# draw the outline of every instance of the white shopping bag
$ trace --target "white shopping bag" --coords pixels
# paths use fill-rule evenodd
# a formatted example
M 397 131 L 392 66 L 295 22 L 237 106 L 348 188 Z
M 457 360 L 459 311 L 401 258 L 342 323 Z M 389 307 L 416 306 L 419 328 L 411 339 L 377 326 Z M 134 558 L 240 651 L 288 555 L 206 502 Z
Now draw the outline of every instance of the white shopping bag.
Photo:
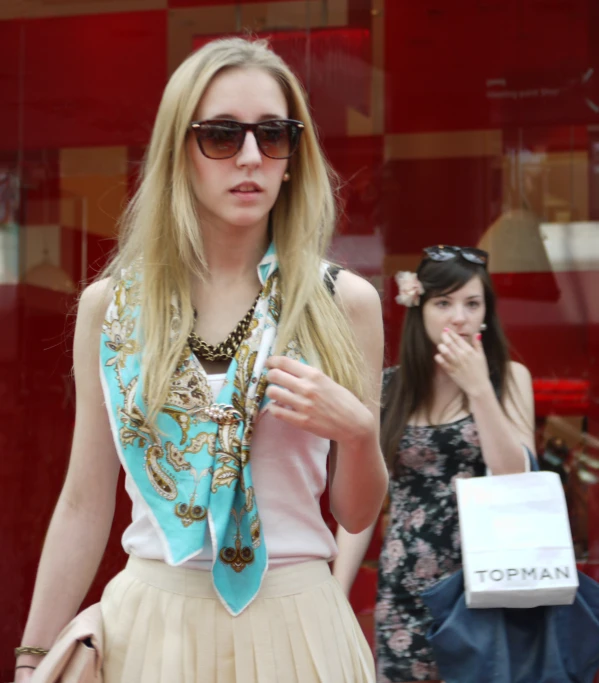
M 469 608 L 507 607 L 518 608 L 571 604 L 574 600 L 578 584 L 577 572 L 565 497 L 559 476 L 551 472 L 531 472 L 521 474 L 481 477 L 456 480 L 465 586 L 466 603 Z

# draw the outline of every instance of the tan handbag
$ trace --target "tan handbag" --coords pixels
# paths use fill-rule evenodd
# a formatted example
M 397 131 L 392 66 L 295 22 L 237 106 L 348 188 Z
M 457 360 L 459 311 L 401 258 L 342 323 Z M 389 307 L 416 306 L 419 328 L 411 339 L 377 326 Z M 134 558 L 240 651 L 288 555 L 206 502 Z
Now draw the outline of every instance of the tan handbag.
M 64 628 L 49 652 L 43 659 L 33 674 L 30 683 L 103 683 L 102 671 L 103 631 L 100 604 L 96 603 L 83 611 Z

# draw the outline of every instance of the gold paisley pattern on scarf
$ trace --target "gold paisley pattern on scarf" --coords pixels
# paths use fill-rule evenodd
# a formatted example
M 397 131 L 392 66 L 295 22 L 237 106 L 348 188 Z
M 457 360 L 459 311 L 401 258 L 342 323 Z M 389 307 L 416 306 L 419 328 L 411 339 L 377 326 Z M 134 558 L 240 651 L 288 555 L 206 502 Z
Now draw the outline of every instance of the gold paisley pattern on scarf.
M 184 526 L 187 527 L 196 522 L 200 522 L 206 519 L 207 515 L 207 509 L 203 506 L 199 505 L 195 505 L 195 500 L 196 496 L 194 492 L 191 498 L 189 504 L 185 503 L 180 503 L 175 506 L 175 515 L 180 518 Z
M 250 448 L 254 427 L 267 387 L 266 373 L 254 374 L 259 353 L 267 332 L 270 337 L 280 318 L 282 302 L 276 271 L 266 279 L 254 317 L 235 357 L 235 375 L 225 381 L 232 381 L 231 405 L 215 403 L 207 377 L 186 343 L 170 382 L 160 417 L 168 419 L 176 428 L 161 423 L 160 429 L 151 425 L 143 411 L 138 373 L 127 383 L 125 379 L 130 356 L 141 356 L 141 349 L 135 335 L 140 303 L 140 278 L 132 271 L 116 284 L 114 298 L 103 325 L 103 342 L 111 353 L 105 357 L 105 365 L 111 368 L 115 384 L 123 398 L 116 410 L 120 442 L 124 446 L 134 446 L 142 451 L 145 474 L 153 490 L 164 500 L 173 503 L 172 512 L 184 528 L 207 521 L 208 511 L 205 488 L 200 501 L 198 485 L 204 477 L 209 477 L 209 493 L 216 496 L 221 489 L 238 489 L 242 496 L 230 511 L 232 522 L 228 536 L 234 544 L 221 547 L 217 558 L 238 574 L 255 561 L 254 550 L 262 547 L 262 527 L 256 506 L 254 489 L 244 471 L 250 462 Z M 181 334 L 181 320 L 177 303 L 171 302 L 171 340 Z M 285 351 L 289 356 L 301 358 L 296 342 L 291 341 Z M 203 470 L 199 472 L 194 466 L 194 455 L 202 453 Z M 197 432 L 202 423 L 211 423 L 214 428 Z M 185 473 L 193 478 L 177 479 L 177 473 Z
M 249 400 L 246 392 L 251 382 L 261 336 L 252 335 L 259 326 L 259 319 L 252 320 L 247 337 L 240 347 L 237 359 L 238 369 L 234 381 L 237 392 L 233 395 L 232 406 L 214 404 L 211 390 L 206 377 L 197 365 L 188 345 L 184 347 L 180 361 L 173 375 L 161 413 L 171 418 L 181 431 L 179 443 L 163 442 L 157 430 L 151 427 L 146 416 L 136 402 L 138 376 L 124 387 L 121 373 L 129 356 L 140 352 L 139 344 L 131 337 L 135 328 L 133 310 L 140 301 L 139 281 L 130 274 L 116 284 L 114 298 L 116 314 L 104 321 L 103 330 L 107 339 L 104 343 L 114 353 L 106 364 L 113 367 L 125 404 L 118 412 L 120 424 L 119 434 L 122 445 L 135 444 L 144 450 L 145 472 L 152 487 L 164 500 L 173 501 L 180 497 L 176 481 L 163 465 L 167 464 L 176 472 L 189 471 L 194 477 L 195 487 L 188 502 L 179 502 L 174 507 L 174 513 L 185 527 L 207 519 L 207 508 L 196 503 L 197 484 L 203 476 L 212 475 L 211 490 L 215 494 L 219 488 L 239 485 L 246 498 L 237 526 L 237 539 L 241 538 L 240 529 L 241 517 L 254 508 L 254 487 L 245 488 L 242 472 L 249 461 L 249 446 L 253 430 L 253 421 L 257 415 L 267 385 L 265 375 L 260 376 L 255 395 Z M 239 573 L 253 558 L 253 549 L 241 547 L 222 548 L 223 560 Z M 215 465 L 197 475 L 189 458 L 205 446 Z M 217 426 L 217 434 L 201 433 L 189 441 L 189 430 L 197 422 L 213 421 Z M 256 514 L 251 532 L 252 546 L 259 547 L 261 524 Z M 174 303 L 171 307 L 172 315 L 171 338 L 180 331 L 180 318 Z M 268 310 L 278 318 L 280 313 L 280 297 L 272 297 Z M 271 296 L 276 276 L 269 279 L 261 293 L 264 298 Z M 238 435 L 240 424 L 245 422 L 247 426 L 241 440 Z
M 186 456 L 200 451 L 205 444 L 211 456 L 216 455 L 216 435 L 201 434 L 190 442 L 187 448 L 180 450 L 171 440 L 163 443 L 157 430 L 150 426 L 146 416 L 135 401 L 139 378 L 135 377 L 126 387 L 121 374 L 128 356 L 141 352 L 136 340 L 130 338 L 135 328 L 133 311 L 140 302 L 140 284 L 131 269 L 116 285 L 111 319 L 104 319 L 103 331 L 107 338 L 104 343 L 114 354 L 105 364 L 113 367 L 120 391 L 124 399 L 124 406 L 117 410 L 120 424 L 119 435 L 122 446 L 135 445 L 144 449 L 144 464 L 147 477 L 154 490 L 163 498 L 174 502 L 179 496 L 176 480 L 164 469 L 163 463 L 168 463 L 176 472 L 191 471 L 196 485 L 203 475 L 198 476 Z M 188 441 L 188 433 L 196 415 L 210 405 L 211 393 L 206 378 L 197 370 L 189 359 L 190 351 L 186 346 L 181 361 L 173 374 L 165 404 L 161 412 L 173 419 L 181 430 L 180 447 Z M 180 503 L 175 506 L 175 514 L 181 519 L 184 526 L 205 519 L 207 512 L 205 508 L 195 504 L 196 491 L 194 490 L 189 503 Z M 179 321 L 175 306 L 171 306 L 172 314 L 172 335 L 177 333 Z
M 232 406 L 224 404 L 213 404 L 199 413 L 200 420 L 210 420 L 217 424 L 218 434 L 218 439 L 211 454 L 215 456 L 215 464 L 211 487 L 212 493 L 216 493 L 221 486 L 230 486 L 239 481 L 243 491 L 243 481 L 240 477 L 242 465 L 241 452 L 241 443 L 237 434 L 239 426 L 243 418 L 242 413 Z
M 262 287 L 246 337 L 239 346 L 218 396 L 213 396 L 208 377 L 182 336 L 188 333 L 183 327 L 179 302 L 172 296 L 170 303 L 171 322 L 168 336 L 172 344 L 181 339 L 182 352 L 168 385 L 164 405 L 151 425 L 147 415 L 147 399 L 143 384 L 143 345 L 139 326 L 142 314 L 140 296 L 142 273 L 137 262 L 118 282 L 104 320 L 101 346 L 102 384 L 117 448 L 125 469 L 142 496 L 159 529 L 166 562 L 177 564 L 197 555 L 203 548 L 207 526 L 216 551 L 212 571 L 214 587 L 229 612 L 235 616 L 243 611 L 257 594 L 268 565 L 268 555 L 250 470 L 251 444 L 254 427 L 265 398 L 267 383 L 265 361 L 276 348 L 277 328 L 282 306 L 276 251 L 272 243 L 256 268 Z M 303 361 L 297 342 L 292 341 L 280 352 Z M 237 582 L 233 577 L 243 572 L 244 576 Z
M 236 573 L 240 573 L 250 564 L 254 561 L 254 551 L 252 547 L 242 545 L 241 520 L 246 511 L 244 506 L 239 513 L 233 508 L 231 514 L 235 520 L 237 527 L 237 532 L 235 536 L 235 543 L 234 547 L 227 546 L 221 549 L 219 556 L 223 563 L 230 566 Z
M 252 519 L 250 525 L 250 530 L 253 548 L 258 548 L 260 544 L 261 530 L 261 523 L 259 518 L 256 514 Z

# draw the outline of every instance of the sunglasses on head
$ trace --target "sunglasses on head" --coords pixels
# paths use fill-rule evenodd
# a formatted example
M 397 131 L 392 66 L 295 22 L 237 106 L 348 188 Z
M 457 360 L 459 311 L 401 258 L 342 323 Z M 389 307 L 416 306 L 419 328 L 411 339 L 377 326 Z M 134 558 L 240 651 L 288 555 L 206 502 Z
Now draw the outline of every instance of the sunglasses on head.
M 472 263 L 486 267 L 489 259 L 489 254 L 485 251 L 477 248 L 441 245 L 437 245 L 428 247 L 423 250 L 427 258 L 434 261 L 442 262 L 457 258 L 459 256 Z
M 279 119 L 262 121 L 257 123 L 244 123 L 232 120 L 216 120 L 195 121 L 190 123 L 190 127 L 196 137 L 200 150 L 207 158 L 220 160 L 231 158 L 237 154 L 242 148 L 248 131 L 252 132 L 262 154 L 271 159 L 287 159 L 291 157 L 298 147 L 304 126 L 302 122 L 289 119 Z

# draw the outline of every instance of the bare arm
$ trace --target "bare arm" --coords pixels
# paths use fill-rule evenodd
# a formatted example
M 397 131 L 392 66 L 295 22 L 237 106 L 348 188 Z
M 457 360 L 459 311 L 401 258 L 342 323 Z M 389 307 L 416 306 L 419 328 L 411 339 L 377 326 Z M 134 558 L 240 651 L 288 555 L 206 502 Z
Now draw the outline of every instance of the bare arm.
M 486 358 L 479 334 L 475 335 L 470 344 L 450 330 L 444 330 L 435 360 L 466 394 L 480 437 L 483 456 L 488 468 L 495 474 L 505 474 L 522 472 L 528 469 L 528 457 L 523 450 L 523 444 L 534 453 L 534 400 L 530 373 L 523 365 L 511 362 L 504 413 L 491 382 Z
M 101 281 L 89 287 L 82 295 L 78 311 L 74 347 L 74 364 L 76 388 L 76 419 L 68 473 L 48 530 L 37 575 L 33 598 L 22 644 L 49 649 L 60 631 L 75 615 L 92 582 L 107 544 L 114 513 L 116 488 L 120 464 L 114 446 L 100 383 L 99 364 L 99 350 L 102 319 L 108 302 L 109 289 L 106 281 Z M 29 680 L 31 669 L 18 669 L 16 681 Z M 17 664 L 38 664 L 37 657 L 22 655 Z
M 338 554 L 334 562 L 332 571 L 333 575 L 339 582 L 344 592 L 348 597 L 371 541 L 374 532 L 382 518 L 380 518 L 364 530 L 356 534 L 350 533 L 339 524 L 336 535 L 336 540 L 338 548 Z M 383 406 L 385 399 L 385 391 L 383 388 L 382 397 Z
M 346 596 L 349 596 L 350 591 L 371 541 L 377 522 L 375 522 L 364 530 L 356 534 L 351 534 L 339 525 L 336 536 L 336 540 L 338 547 L 338 554 L 333 565 L 333 575 L 339 582 Z
M 367 281 L 347 271 L 341 271 L 337 281 L 336 293 L 341 307 L 348 315 L 359 347 L 363 355 L 365 394 L 364 404 L 370 413 L 362 438 L 339 440 L 331 453 L 330 472 L 330 498 L 331 510 L 337 520 L 348 532 L 356 534 L 367 529 L 376 522 L 388 488 L 388 471 L 379 445 L 381 377 L 383 363 L 384 343 L 381 305 L 378 293 Z
M 521 446 L 525 445 L 534 455 L 534 400 L 531 376 L 526 367 L 518 363 L 511 363 L 511 376 L 508 382 L 508 395 L 505 404 L 505 413 L 501 407 L 493 389 L 490 384 L 478 394 L 470 397 L 470 405 L 479 434 L 483 456 L 488 467 L 495 474 L 504 474 L 522 472 L 527 469 L 527 459 Z
M 273 416 L 337 444 L 337 448 L 332 449 L 330 463 L 330 507 L 338 522 L 352 533 L 359 533 L 376 520 L 387 491 L 388 475 L 379 444 L 379 401 L 383 346 L 382 320 L 380 300 L 376 291 L 370 284 L 358 276 L 342 271 L 337 282 L 337 291 L 341 298 L 340 304 L 346 312 L 355 331 L 365 373 L 366 397 L 362 402 L 352 392 L 338 384 L 320 370 L 284 356 L 272 356 L 267 360 L 269 385 L 265 393 L 273 401 L 267 406 Z

